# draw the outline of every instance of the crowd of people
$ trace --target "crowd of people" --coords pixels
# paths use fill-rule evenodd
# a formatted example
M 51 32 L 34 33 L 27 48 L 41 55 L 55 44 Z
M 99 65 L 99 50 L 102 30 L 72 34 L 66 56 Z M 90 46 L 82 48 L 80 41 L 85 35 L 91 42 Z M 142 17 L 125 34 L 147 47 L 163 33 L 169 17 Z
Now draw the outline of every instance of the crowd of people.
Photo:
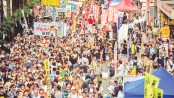
M 54 37 L 50 36 L 41 36 L 29 35 L 24 28 L 21 36 L 20 32 L 14 39 L 11 43 L 6 44 L 6 49 L 2 49 L 2 45 L 0 48 L 0 98 L 70 98 L 98 98 L 109 97 L 124 98 L 123 83 L 123 75 L 142 75 L 146 72 L 152 73 L 155 69 L 161 66 L 165 68 L 169 72 L 174 76 L 174 65 L 173 61 L 174 57 L 173 53 L 174 51 L 174 40 L 171 38 L 165 42 L 157 35 L 153 34 L 153 27 L 146 24 L 146 22 L 139 23 L 129 28 L 129 38 L 118 43 L 122 44 L 117 49 L 118 62 L 114 62 L 114 46 L 118 36 L 117 27 L 117 23 L 111 22 L 107 23 L 103 26 L 100 29 L 92 16 L 86 19 L 86 26 L 82 28 L 81 22 L 82 14 L 79 14 L 77 18 L 77 30 L 73 32 L 73 27 L 71 19 L 66 19 L 65 22 L 67 25 L 67 31 L 66 36 L 58 39 Z M 36 17 L 34 21 L 47 22 L 52 22 L 52 19 L 44 19 L 43 16 Z M 48 78 L 45 66 L 49 66 L 49 75 L 50 79 L 48 80 Z M 132 19 L 129 19 L 125 13 L 124 21 L 132 21 Z M 170 44 L 167 51 L 164 45 L 165 43 Z M 41 8 L 42 14 L 44 13 L 43 8 Z

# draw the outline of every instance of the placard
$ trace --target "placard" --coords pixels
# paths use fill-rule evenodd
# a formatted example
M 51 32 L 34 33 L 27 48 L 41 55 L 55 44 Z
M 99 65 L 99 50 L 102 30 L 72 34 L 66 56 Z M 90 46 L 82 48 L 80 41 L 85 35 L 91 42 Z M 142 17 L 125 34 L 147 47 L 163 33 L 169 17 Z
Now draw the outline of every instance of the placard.
M 166 27 L 161 27 L 161 38 L 168 38 L 170 35 L 170 30 L 169 26 L 164 26 Z
M 58 37 L 63 37 L 64 27 L 64 22 L 49 23 L 43 23 L 35 22 L 34 25 L 34 35 L 45 36 L 55 36 L 55 34 L 57 34 Z M 56 29 L 55 30 L 54 32 L 56 33 L 53 33 L 51 33 L 51 27 Z

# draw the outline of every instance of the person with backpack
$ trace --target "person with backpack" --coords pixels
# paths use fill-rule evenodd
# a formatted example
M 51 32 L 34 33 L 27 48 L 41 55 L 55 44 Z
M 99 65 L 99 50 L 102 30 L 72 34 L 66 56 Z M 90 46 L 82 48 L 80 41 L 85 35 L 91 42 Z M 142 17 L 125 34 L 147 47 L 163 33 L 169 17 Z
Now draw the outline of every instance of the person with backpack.
M 138 73 L 138 63 L 137 56 L 135 56 L 132 62 L 133 68 L 135 68 L 136 72 L 136 76 Z
M 136 42 L 133 42 L 132 46 L 131 46 L 132 58 L 135 54 L 136 56 L 137 49 Z

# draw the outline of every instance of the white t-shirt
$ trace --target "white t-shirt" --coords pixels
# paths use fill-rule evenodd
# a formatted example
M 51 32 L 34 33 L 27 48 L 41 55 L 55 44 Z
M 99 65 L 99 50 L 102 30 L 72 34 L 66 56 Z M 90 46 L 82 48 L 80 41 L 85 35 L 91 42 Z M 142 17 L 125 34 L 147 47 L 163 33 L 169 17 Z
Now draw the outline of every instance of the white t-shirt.
M 124 65 L 122 64 L 120 64 L 118 68 L 119 72 L 118 70 L 118 75 L 121 75 L 121 77 L 124 73 Z
M 77 94 L 70 94 L 69 93 L 68 98 L 78 98 L 81 97 Z

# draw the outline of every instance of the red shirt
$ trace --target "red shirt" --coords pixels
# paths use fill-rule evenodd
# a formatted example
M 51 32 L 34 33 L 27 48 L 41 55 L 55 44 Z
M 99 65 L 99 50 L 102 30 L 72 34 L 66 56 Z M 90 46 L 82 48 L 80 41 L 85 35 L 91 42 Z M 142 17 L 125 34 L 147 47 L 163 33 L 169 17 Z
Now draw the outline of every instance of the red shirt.
M 88 23 L 91 24 L 93 24 L 93 20 L 92 19 L 88 19 Z

